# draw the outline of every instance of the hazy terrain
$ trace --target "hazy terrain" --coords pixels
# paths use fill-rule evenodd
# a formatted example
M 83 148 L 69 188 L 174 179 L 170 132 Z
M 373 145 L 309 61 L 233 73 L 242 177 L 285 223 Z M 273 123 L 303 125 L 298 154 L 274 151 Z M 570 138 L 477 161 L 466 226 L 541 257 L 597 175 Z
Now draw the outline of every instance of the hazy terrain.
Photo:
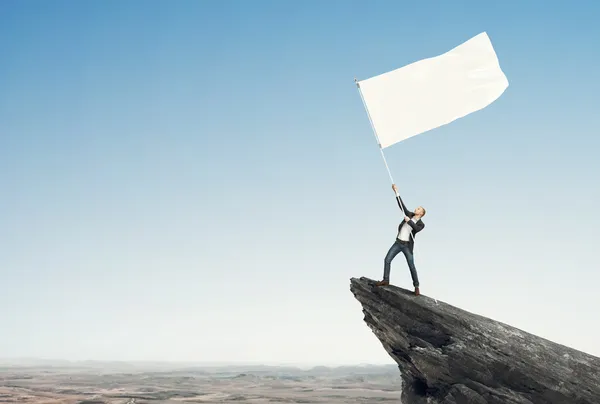
M 0 365 L 0 403 L 71 403 L 92 404 L 109 403 L 130 404 L 153 403 L 357 403 L 400 402 L 400 375 L 396 365 L 380 366 L 366 366 L 302 369 L 290 367 L 252 366 L 192 366 L 188 365 L 107 363 L 94 362 L 60 363 L 25 362 L 5 363 Z

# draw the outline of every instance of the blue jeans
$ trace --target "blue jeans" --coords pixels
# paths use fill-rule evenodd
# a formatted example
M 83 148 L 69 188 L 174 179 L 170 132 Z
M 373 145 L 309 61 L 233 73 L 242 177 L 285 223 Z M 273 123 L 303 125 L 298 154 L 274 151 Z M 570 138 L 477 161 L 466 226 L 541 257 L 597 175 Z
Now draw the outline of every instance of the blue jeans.
M 403 253 L 407 261 L 410 271 L 414 287 L 419 287 L 419 282 L 417 272 L 415 267 L 413 254 L 410 251 L 408 243 L 403 243 L 398 240 L 396 240 L 389 250 L 385 257 L 384 262 L 384 275 L 383 280 L 388 281 L 389 283 L 389 278 L 392 260 L 401 252 Z

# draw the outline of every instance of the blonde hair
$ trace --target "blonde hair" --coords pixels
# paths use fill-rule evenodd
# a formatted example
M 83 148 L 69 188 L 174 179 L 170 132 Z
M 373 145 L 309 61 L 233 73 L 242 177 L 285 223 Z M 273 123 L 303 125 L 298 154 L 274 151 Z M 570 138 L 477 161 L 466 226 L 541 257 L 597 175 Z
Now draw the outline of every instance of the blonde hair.
M 426 209 L 424 207 L 420 206 L 418 208 L 422 209 L 423 213 L 422 216 L 425 216 L 426 212 Z

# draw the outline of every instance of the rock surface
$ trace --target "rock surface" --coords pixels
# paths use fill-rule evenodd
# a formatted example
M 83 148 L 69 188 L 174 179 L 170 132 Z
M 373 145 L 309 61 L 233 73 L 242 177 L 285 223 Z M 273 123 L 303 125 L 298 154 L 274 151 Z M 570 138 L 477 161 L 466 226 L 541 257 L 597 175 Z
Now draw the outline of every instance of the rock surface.
M 600 358 L 576 350 L 550 341 L 496 321 L 471 313 L 422 295 L 417 297 L 410 291 L 394 286 L 375 287 L 375 280 L 351 278 L 350 290 L 363 307 L 364 320 L 389 354 L 398 364 L 402 379 L 402 404 L 600 404 Z

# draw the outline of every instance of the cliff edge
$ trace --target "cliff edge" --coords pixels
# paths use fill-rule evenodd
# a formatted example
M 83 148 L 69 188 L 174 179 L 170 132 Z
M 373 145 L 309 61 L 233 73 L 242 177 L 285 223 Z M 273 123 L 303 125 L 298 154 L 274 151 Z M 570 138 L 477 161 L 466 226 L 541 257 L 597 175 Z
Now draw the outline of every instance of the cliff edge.
M 399 367 L 402 379 L 402 404 L 600 404 L 600 358 L 572 349 L 499 322 L 471 313 L 422 295 L 417 297 L 410 291 L 394 286 L 375 287 L 373 279 L 351 278 L 350 290 L 363 307 L 364 320 Z

